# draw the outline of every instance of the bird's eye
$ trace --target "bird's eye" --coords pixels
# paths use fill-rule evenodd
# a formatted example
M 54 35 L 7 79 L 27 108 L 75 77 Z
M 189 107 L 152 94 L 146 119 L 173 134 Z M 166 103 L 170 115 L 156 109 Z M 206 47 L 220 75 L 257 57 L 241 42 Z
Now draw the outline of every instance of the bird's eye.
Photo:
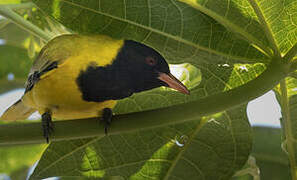
M 154 66 L 156 64 L 156 60 L 154 58 L 150 57 L 146 57 L 146 59 L 145 59 L 147 64 L 151 66 Z

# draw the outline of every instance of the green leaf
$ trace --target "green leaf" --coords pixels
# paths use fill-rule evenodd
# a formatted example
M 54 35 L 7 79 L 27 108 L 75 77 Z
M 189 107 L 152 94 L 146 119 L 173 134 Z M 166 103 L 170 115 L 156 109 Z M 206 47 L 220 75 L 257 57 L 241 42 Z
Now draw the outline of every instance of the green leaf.
M 266 36 L 275 50 L 281 52 L 279 53 L 284 54 L 287 52 L 296 44 L 297 40 L 297 30 L 296 26 L 297 20 L 297 15 L 296 13 L 297 9 L 297 5 L 295 0 L 286 0 L 282 1 L 276 0 L 265 1 L 259 0 L 249 0 L 249 1 L 253 7 L 256 14 L 265 31 Z
M 167 0 L 161 1 L 156 0 L 152 1 L 146 1 L 144 0 L 135 2 L 134 0 L 120 1 L 116 0 L 112 1 L 108 0 L 102 1 L 93 0 L 89 1 L 81 1 L 47 0 L 45 1 L 33 0 L 41 9 L 49 14 L 65 26 L 79 33 L 96 33 L 105 34 L 113 37 L 134 39 L 154 47 L 165 56 L 168 61 L 176 63 L 185 62 L 199 64 L 199 62 L 215 62 L 219 61 L 244 62 L 269 62 L 268 58 L 250 44 L 238 37 L 214 20 L 189 5 L 176 1 L 171 1 Z
M 178 124 L 162 128 L 158 128 L 134 133 L 106 136 L 102 138 L 85 139 L 53 143 L 47 148 L 31 178 L 32 179 L 38 179 L 53 176 L 60 176 L 65 177 L 69 176 L 95 178 L 105 178 L 116 176 L 133 179 L 141 179 L 150 177 L 153 179 L 194 179 L 229 179 L 235 171 L 239 170 L 245 162 L 251 149 L 251 136 L 250 127 L 245 113 L 246 105 L 238 108 L 188 123 Z
M 224 26 L 230 31 L 236 34 L 247 41 L 255 47 L 260 50 L 270 55 L 269 43 L 261 26 L 256 17 L 256 15 L 247 0 L 235 0 L 231 1 L 227 0 L 215 1 L 217 0 L 180 0 L 190 5 L 200 11 L 211 17 Z
M 15 177 L 16 176 L 22 176 L 25 175 L 21 173 L 25 171 L 26 175 L 28 170 L 40 157 L 42 153 L 45 148 L 45 145 L 23 145 L 25 146 L 5 147 L 1 147 L 0 150 L 1 163 L 0 164 L 0 174 L 3 173 L 7 174 L 7 175 Z M 24 179 L 26 178 L 21 178 Z

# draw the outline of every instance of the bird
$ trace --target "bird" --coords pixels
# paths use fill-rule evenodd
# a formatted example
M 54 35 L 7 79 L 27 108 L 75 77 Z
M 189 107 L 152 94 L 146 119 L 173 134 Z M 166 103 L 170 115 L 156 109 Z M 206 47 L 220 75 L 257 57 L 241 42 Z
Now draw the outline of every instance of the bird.
M 2 120 L 22 120 L 26 119 L 37 110 L 41 115 L 43 135 L 48 144 L 50 137 L 54 130 L 53 119 L 65 120 L 70 119 L 78 119 L 96 117 L 104 123 L 105 135 L 113 117 L 112 110 L 118 100 L 128 97 L 135 93 L 149 90 L 163 86 L 174 89 L 184 94 L 190 93 L 186 86 L 170 73 L 169 65 L 161 54 L 151 47 L 137 41 L 126 39 L 117 39 L 104 35 L 92 35 L 66 34 L 55 37 L 46 44 L 35 59 L 30 70 L 25 86 L 25 91 L 22 97 L 5 111 L 0 118 Z

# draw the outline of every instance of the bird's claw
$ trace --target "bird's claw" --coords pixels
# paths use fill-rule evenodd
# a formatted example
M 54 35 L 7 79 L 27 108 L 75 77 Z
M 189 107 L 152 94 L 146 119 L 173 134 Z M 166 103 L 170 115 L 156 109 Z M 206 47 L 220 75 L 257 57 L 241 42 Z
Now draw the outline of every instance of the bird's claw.
M 50 113 L 47 112 L 43 114 L 42 117 L 42 121 L 43 135 L 46 140 L 47 143 L 49 143 L 49 138 L 52 133 L 53 131 L 54 133 L 54 125 L 52 121 L 52 119 Z
M 104 130 L 106 136 L 108 133 L 108 129 L 111 123 L 112 117 L 112 110 L 109 108 L 104 108 L 102 113 L 102 117 L 101 120 L 103 121 L 104 125 Z

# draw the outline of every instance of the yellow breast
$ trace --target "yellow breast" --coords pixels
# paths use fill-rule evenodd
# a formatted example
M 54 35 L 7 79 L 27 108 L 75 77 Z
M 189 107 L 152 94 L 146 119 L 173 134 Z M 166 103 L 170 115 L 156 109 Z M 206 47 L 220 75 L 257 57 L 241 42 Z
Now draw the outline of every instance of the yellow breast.
M 97 36 L 96 38 L 92 37 L 82 36 L 81 39 L 77 39 L 73 41 L 73 53 L 61 64 L 58 63 L 58 67 L 48 72 L 41 76 L 39 81 L 35 84 L 31 91 L 25 94 L 22 101 L 27 105 L 37 109 L 42 114 L 47 110 L 51 110 L 53 118 L 64 119 L 72 119 L 94 117 L 100 115 L 101 110 L 105 108 L 113 108 L 117 101 L 111 100 L 100 102 L 88 102 L 82 99 L 82 94 L 76 82 L 77 77 L 81 71 L 85 70 L 88 66 L 93 65 L 105 66 L 112 63 L 123 44 L 123 40 L 114 40 L 104 36 Z

